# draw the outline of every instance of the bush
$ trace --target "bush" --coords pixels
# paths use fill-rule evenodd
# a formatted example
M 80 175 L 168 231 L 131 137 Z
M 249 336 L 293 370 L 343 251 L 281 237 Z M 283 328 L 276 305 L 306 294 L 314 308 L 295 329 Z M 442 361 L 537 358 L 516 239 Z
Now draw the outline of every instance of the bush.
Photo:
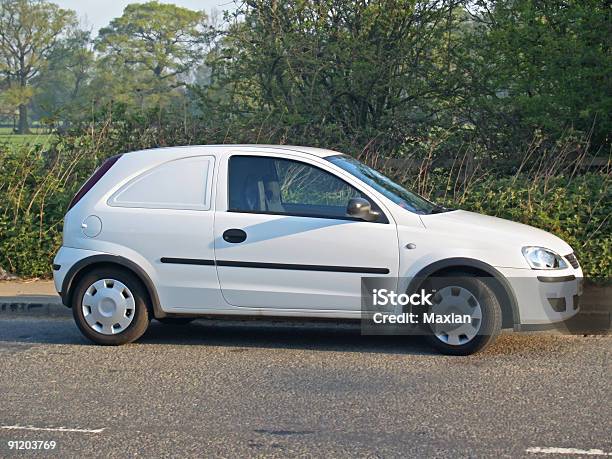
M 69 202 L 87 176 L 91 174 L 99 161 L 95 155 L 87 155 L 89 151 L 82 142 L 68 143 L 57 142 L 51 149 L 46 150 L 40 145 L 28 146 L 0 147 L 0 266 L 18 275 L 26 277 L 49 276 L 52 259 L 57 249 L 61 245 L 63 217 Z

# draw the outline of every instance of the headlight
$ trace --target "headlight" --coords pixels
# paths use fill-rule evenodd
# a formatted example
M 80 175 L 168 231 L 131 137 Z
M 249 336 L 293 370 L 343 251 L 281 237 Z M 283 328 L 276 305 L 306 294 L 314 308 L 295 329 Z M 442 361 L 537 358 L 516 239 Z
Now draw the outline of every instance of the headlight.
M 532 269 L 564 269 L 568 267 L 562 257 L 553 251 L 542 247 L 533 247 L 523 247 L 522 252 L 525 258 Z

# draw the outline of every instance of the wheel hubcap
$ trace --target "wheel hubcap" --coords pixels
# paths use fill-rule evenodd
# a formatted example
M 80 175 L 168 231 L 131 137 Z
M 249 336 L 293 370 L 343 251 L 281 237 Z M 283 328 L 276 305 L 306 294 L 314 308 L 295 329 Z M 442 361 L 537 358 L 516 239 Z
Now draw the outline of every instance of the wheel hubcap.
M 113 279 L 101 279 L 90 285 L 86 291 L 82 301 L 82 310 L 86 323 L 94 330 L 99 333 L 106 335 L 112 335 L 120 333 L 127 329 L 133 320 L 135 312 L 135 302 L 132 292 L 122 283 Z
M 436 315 L 445 316 L 453 314 L 457 314 L 462 316 L 466 315 L 470 317 L 470 321 L 463 323 L 452 323 L 436 324 L 432 325 L 432 329 L 435 336 L 441 341 L 450 345 L 462 345 L 471 341 L 478 333 L 481 327 L 482 315 L 482 309 L 476 297 L 468 290 L 462 287 L 456 286 L 450 286 L 440 289 L 432 298 L 433 305 L 429 311 Z

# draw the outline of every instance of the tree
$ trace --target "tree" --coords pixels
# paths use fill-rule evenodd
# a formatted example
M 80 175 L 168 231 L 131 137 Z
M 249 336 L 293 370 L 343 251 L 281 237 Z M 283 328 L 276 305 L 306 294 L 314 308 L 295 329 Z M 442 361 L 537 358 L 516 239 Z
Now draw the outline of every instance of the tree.
M 15 115 L 19 113 L 18 108 L 21 104 L 27 104 L 31 98 L 34 90 L 31 87 L 21 88 L 17 86 L 7 87 L 0 91 L 0 116 L 6 118 L 11 118 L 13 122 L 13 128 L 15 125 Z
M 207 17 L 203 11 L 195 11 L 169 4 L 162 4 L 155 1 L 142 4 L 131 4 L 125 8 L 122 16 L 113 20 L 108 26 L 100 30 L 96 48 L 103 55 L 102 64 L 128 79 L 122 79 L 123 92 L 119 88 L 119 93 L 136 92 L 142 95 L 163 95 L 170 90 L 185 84 L 185 80 L 197 61 L 202 59 L 204 46 L 208 41 L 209 35 L 206 23 Z M 101 79 L 110 79 L 108 74 Z
M 0 0 L 0 72 L 7 78 L 8 86 L 21 95 L 18 106 L 19 112 L 18 132 L 25 133 L 29 130 L 28 117 L 28 103 L 33 93 L 30 87 L 31 80 L 37 76 L 46 63 L 46 59 L 67 27 L 76 22 L 76 16 L 73 11 L 61 9 L 57 5 L 41 0 Z
M 518 142 L 532 137 L 535 129 L 556 140 L 565 132 L 577 131 L 582 134 L 592 132 L 591 142 L 594 148 L 609 145 L 612 127 L 612 27 L 610 3 L 603 0 L 550 0 L 545 2 L 532 0 L 479 0 L 471 3 L 474 27 L 465 41 L 466 54 L 461 62 L 470 76 L 470 97 L 466 106 L 470 118 L 482 135 L 488 138 L 490 144 L 498 143 L 513 148 Z
M 33 82 L 37 89 L 32 101 L 33 113 L 50 124 L 62 123 L 66 124 L 72 121 L 82 119 L 89 106 L 89 98 L 93 96 L 93 88 L 89 84 L 93 75 L 94 63 L 94 54 L 91 48 L 90 32 L 74 28 L 65 37 L 59 41 L 47 58 L 48 64 L 40 73 Z
M 410 0 L 353 1 L 349 0 L 299 0 L 291 3 L 272 0 L 251 0 L 243 3 L 240 13 L 244 20 L 230 27 L 209 57 L 210 86 L 199 91 L 203 108 L 216 102 L 206 98 L 222 97 L 228 105 L 214 112 L 227 113 L 252 123 L 251 132 L 272 135 L 265 140 L 300 142 L 345 148 L 349 145 L 369 145 L 391 149 L 411 139 L 427 137 L 427 128 L 440 123 L 444 112 L 448 113 L 457 90 L 452 67 L 448 65 L 448 35 L 457 24 L 457 15 L 463 2 L 459 0 L 426 1 Z

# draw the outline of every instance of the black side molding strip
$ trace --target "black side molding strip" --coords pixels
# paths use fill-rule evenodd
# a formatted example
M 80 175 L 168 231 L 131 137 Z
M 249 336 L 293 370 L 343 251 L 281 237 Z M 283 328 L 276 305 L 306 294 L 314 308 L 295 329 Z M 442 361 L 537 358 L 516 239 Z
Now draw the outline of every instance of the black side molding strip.
M 373 268 L 367 267 L 345 266 L 315 265 L 294 264 L 272 263 L 253 262 L 231 261 L 217 260 L 199 259 L 177 258 L 163 257 L 159 260 L 163 263 L 195 265 L 234 267 L 289 270 L 311 271 L 334 272 L 359 273 L 370 274 L 389 274 L 389 268 Z
M 366 267 L 344 266 L 316 265 L 293 264 L 273 263 L 252 262 L 228 261 L 220 260 L 216 262 L 218 266 L 233 267 L 244 267 L 269 269 L 292 270 L 313 271 L 336 272 L 357 273 L 380 274 L 389 274 L 389 269 L 385 268 L 374 268 Z
M 557 276 L 559 277 L 551 276 L 537 276 L 538 281 L 546 283 L 562 282 L 566 282 L 571 281 L 576 279 L 574 275 L 569 275 L 565 276 Z
M 215 265 L 215 260 L 199 259 L 177 258 L 165 257 L 160 258 L 161 263 L 172 264 L 200 265 L 213 266 Z

